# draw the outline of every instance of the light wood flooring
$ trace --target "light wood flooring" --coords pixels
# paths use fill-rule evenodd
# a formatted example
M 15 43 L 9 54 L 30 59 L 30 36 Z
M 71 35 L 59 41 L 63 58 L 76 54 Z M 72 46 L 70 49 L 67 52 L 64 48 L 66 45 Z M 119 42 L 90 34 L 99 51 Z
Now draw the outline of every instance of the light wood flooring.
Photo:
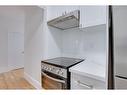
M 24 75 L 23 72 L 24 74 L 24 69 L 23 68 L 21 69 L 13 70 L 8 72 L 2 73 L 0 75 L 0 89 L 13 89 L 11 90 L 16 89 L 35 89 L 29 82 L 24 79 Z

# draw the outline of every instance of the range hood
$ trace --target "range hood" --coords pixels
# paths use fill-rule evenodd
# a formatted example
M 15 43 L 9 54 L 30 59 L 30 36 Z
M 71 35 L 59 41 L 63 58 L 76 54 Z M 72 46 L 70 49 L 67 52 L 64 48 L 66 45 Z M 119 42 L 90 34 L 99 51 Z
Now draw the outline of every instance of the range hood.
M 47 22 L 48 25 L 62 30 L 68 29 L 72 28 L 79 27 L 79 24 L 80 12 L 79 10 L 75 10 L 75 11 L 68 13 L 62 16 L 56 18 Z

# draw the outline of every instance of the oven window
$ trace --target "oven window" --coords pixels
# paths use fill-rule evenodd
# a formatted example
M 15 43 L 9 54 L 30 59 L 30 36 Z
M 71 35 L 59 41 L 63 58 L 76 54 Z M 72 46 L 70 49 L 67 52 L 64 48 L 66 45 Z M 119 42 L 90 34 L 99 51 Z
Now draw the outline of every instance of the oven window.
M 42 72 L 42 87 L 45 89 L 66 89 L 66 81 L 63 79 L 63 80 L 58 78 L 58 77 L 55 76 L 57 75 L 51 74 L 44 72 L 44 75 Z M 58 80 L 62 80 L 60 81 L 56 81 Z M 54 80 L 55 78 L 56 80 Z M 63 83 L 64 81 L 65 83 Z M 54 76 L 54 77 L 53 78 L 53 76 Z

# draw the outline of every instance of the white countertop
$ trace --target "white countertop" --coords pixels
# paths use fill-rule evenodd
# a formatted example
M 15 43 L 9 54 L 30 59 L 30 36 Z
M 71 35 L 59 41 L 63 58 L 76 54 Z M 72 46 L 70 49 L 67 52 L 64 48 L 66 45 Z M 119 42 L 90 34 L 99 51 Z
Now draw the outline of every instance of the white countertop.
M 103 65 L 99 63 L 99 60 L 98 62 L 94 60 L 87 59 L 82 62 L 70 68 L 69 71 L 77 74 L 89 77 L 99 80 L 103 81 L 104 83 L 106 79 L 105 80 L 106 74 L 106 65 Z

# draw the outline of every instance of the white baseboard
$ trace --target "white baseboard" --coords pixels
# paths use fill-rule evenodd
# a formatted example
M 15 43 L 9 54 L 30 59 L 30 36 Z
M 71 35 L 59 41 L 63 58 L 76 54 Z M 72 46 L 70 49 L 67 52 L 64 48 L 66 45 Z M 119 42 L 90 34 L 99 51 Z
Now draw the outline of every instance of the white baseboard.
M 8 72 L 9 71 L 8 68 L 4 67 L 0 67 L 0 73 Z
M 19 69 L 24 68 L 23 66 L 21 67 L 22 66 L 18 67 L 8 67 L 8 71 Z
M 41 85 L 37 80 L 33 79 L 30 75 L 25 72 L 24 73 L 24 78 L 37 89 L 42 89 Z

